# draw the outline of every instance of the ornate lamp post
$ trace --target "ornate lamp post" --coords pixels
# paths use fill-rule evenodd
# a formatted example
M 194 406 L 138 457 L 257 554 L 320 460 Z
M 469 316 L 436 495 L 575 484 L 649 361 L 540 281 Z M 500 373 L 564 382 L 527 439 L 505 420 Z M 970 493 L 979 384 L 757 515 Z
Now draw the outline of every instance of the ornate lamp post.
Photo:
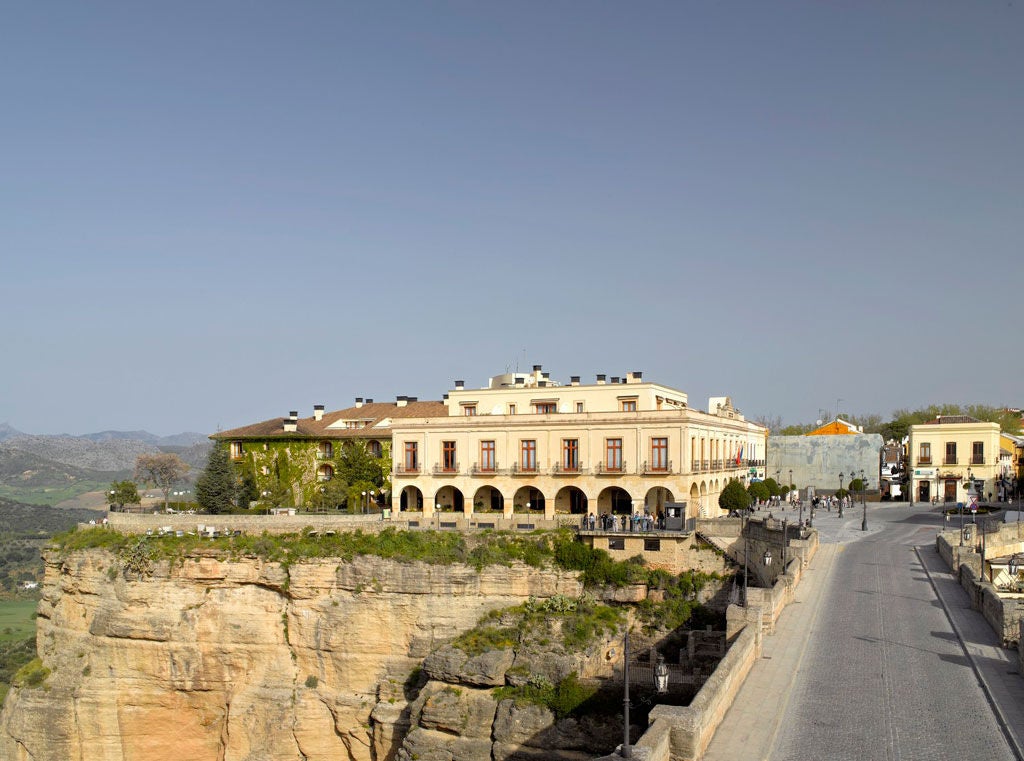
M 864 472 L 863 468 L 860 472 L 861 476 L 861 489 L 863 513 L 862 522 L 862 531 L 868 531 L 868 526 L 866 518 L 866 484 L 864 480 Z
M 843 518 L 843 501 L 840 496 L 839 503 L 839 518 Z M 839 477 L 839 482 L 840 484 L 839 491 L 842 492 L 843 488 L 844 473 L 840 472 Z
M 658 694 L 666 694 L 668 691 L 669 675 L 669 671 L 664 659 L 663 655 L 659 653 L 657 664 L 654 671 L 654 677 L 656 690 Z

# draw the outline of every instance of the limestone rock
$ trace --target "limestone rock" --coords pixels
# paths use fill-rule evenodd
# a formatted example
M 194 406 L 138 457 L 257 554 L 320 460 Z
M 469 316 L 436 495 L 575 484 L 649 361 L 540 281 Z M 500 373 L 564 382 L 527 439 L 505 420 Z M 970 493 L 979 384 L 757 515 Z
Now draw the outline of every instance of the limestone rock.
M 293 563 L 289 568 L 258 558 L 232 558 L 206 549 L 180 561 L 155 561 L 149 575 L 125 575 L 116 556 L 102 549 L 45 554 L 46 570 L 37 622 L 38 653 L 51 674 L 42 687 L 11 690 L 0 714 L 0 758 L 39 761 L 162 761 L 167 758 L 194 761 L 385 761 L 396 756 L 410 721 L 410 706 L 401 686 L 427 653 L 472 627 L 487 611 L 523 604 L 529 597 L 578 596 L 582 588 L 574 573 L 525 566 L 476 569 L 466 566 L 434 566 L 361 556 L 349 562 L 326 558 Z M 412 731 L 447 738 L 434 744 L 444 760 L 490 758 L 491 740 L 420 728 Z M 488 718 L 487 700 L 468 701 L 448 709 L 440 698 L 427 711 L 428 720 L 446 728 L 463 711 L 469 732 L 482 733 Z M 487 684 L 504 682 L 504 673 L 512 664 L 511 653 L 464 661 L 462 676 Z
M 431 679 L 454 683 L 483 686 L 503 686 L 506 682 L 505 675 L 515 661 L 515 654 L 511 649 L 487 651 L 477 656 L 469 656 L 460 649 L 450 646 L 443 646 L 429 655 L 424 661 L 423 667 Z

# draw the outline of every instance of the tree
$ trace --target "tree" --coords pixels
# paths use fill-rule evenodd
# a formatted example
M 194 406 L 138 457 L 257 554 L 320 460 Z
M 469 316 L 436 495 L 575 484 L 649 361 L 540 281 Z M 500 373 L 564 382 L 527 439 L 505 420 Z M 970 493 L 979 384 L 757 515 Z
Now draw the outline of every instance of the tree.
M 182 480 L 190 467 L 177 455 L 172 453 L 140 454 L 136 462 L 136 479 L 154 484 L 164 494 L 164 508 L 166 512 L 168 506 L 169 494 L 174 484 Z
M 767 486 L 761 481 L 751 483 L 747 490 L 751 498 L 758 501 L 766 501 L 771 496 Z
M 380 488 L 385 483 L 385 476 L 382 466 L 382 460 L 370 454 L 364 442 L 358 441 L 345 443 L 340 449 L 335 470 L 335 475 L 340 477 L 346 484 L 370 484 L 375 490 Z
M 849 492 L 855 493 L 859 493 L 865 489 L 865 485 L 863 480 L 859 478 L 854 478 L 850 483 L 848 487 Z
M 773 478 L 768 477 L 763 483 L 767 490 L 770 497 L 778 496 L 781 494 L 778 482 Z
M 109 502 L 112 508 L 116 507 L 119 510 L 123 510 L 125 505 L 129 505 L 133 504 L 137 505 L 141 504 L 141 499 L 135 483 L 129 480 L 124 480 L 111 483 L 108 496 Z
M 815 426 L 808 424 L 799 424 L 795 425 L 790 425 L 780 429 L 777 433 L 781 436 L 793 436 L 802 435 L 814 430 Z
M 255 473 L 250 463 L 243 470 L 238 486 L 237 502 L 240 507 L 247 508 L 259 499 L 260 495 Z
M 196 480 L 195 491 L 197 504 L 206 512 L 216 514 L 230 510 L 239 491 L 236 476 L 231 462 L 227 445 L 217 444 L 210 450 L 206 467 Z
M 723 510 L 730 512 L 741 512 L 749 508 L 751 501 L 750 496 L 743 486 L 741 482 L 737 480 L 731 480 L 722 491 L 719 497 L 719 507 Z
M 348 495 L 348 485 L 342 479 L 335 476 L 319 487 L 313 497 L 312 502 L 314 507 L 317 511 L 338 509 L 345 505 Z

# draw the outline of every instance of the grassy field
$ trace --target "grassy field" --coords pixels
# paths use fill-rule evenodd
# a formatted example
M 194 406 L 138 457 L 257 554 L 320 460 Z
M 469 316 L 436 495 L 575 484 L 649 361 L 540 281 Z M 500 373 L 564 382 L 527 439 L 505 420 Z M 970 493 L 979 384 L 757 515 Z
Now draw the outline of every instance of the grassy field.
M 89 481 L 61 487 L 17 487 L 4 484 L 0 484 L 0 496 L 15 501 L 30 504 L 54 506 L 59 503 L 68 501 L 86 493 L 96 491 L 102 492 L 109 487 L 109 483 L 104 483 Z
M 37 605 L 37 600 L 19 600 L 15 601 L 0 601 L 0 642 L 5 642 L 21 640 L 34 636 L 36 623 L 34 616 Z

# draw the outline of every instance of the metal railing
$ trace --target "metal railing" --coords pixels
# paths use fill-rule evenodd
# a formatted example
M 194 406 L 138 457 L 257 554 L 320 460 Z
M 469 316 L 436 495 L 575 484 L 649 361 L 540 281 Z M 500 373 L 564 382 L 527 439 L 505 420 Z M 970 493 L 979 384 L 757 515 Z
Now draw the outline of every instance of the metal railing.
M 665 463 L 652 465 L 647 462 L 649 461 L 644 461 L 642 465 L 641 472 L 644 474 L 670 474 L 672 471 L 672 460 Z
M 611 466 L 606 462 L 599 462 L 595 469 L 595 473 L 599 475 L 618 474 L 626 473 L 626 461 L 622 460 L 621 462 Z
M 456 475 L 459 471 L 459 465 L 456 461 L 451 467 L 446 467 L 442 465 L 434 465 L 431 472 L 435 475 Z

